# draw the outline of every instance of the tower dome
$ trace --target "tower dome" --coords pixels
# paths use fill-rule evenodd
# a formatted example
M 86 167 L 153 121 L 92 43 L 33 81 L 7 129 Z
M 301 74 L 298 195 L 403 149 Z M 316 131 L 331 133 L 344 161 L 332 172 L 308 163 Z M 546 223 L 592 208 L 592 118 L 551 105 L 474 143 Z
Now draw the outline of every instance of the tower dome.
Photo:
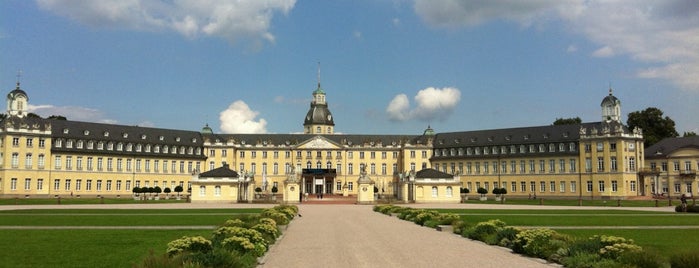
M 7 102 L 7 111 L 8 115 L 13 116 L 23 117 L 27 115 L 27 111 L 28 97 L 25 91 L 20 88 L 20 84 L 18 80 L 15 89 L 9 92 L 6 98 Z
M 608 122 L 609 121 L 621 121 L 621 103 L 619 99 L 612 94 L 612 89 L 610 86 L 609 91 L 609 95 L 604 98 L 601 103 L 602 115 L 602 121 Z

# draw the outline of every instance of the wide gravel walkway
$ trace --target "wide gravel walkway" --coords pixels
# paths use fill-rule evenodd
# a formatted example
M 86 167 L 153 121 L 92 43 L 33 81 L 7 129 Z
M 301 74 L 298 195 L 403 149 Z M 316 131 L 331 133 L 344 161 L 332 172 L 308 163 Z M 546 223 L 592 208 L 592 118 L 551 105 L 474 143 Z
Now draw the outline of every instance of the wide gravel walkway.
M 541 260 L 528 258 L 512 253 L 505 249 L 487 245 L 445 232 L 441 232 L 372 211 L 373 206 L 353 205 L 299 205 L 299 213 L 303 216 L 295 218 L 284 233 L 283 238 L 272 247 L 263 260 L 262 267 L 418 267 L 557 267 Z

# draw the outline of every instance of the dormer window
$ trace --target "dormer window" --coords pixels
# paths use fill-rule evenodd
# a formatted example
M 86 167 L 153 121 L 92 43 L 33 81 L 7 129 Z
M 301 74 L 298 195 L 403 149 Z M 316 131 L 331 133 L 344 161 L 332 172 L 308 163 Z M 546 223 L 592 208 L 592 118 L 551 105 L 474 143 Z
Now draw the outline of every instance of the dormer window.
M 176 142 L 180 142 L 181 138 L 180 140 L 180 137 L 177 137 L 175 138 Z
M 90 131 L 88 130 L 84 130 L 84 135 L 89 135 L 90 133 Z
M 63 134 L 69 134 L 69 130 L 70 129 L 67 128 L 63 129 Z
M 161 137 L 160 135 L 158 139 L 161 141 L 165 140 L 164 139 L 164 136 L 161 135 Z
M 148 137 L 144 134 L 142 134 L 141 137 L 141 139 L 145 139 Z
M 109 137 L 109 133 L 110 132 L 106 131 L 103 133 L 104 137 Z
M 128 138 L 128 133 L 123 133 L 122 136 L 124 138 Z

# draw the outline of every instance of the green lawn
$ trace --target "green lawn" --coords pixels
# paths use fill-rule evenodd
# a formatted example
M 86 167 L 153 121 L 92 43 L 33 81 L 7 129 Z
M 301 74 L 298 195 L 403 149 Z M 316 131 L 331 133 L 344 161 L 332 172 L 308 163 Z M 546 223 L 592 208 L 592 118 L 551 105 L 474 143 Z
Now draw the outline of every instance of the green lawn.
M 473 209 L 434 209 L 440 212 L 454 213 L 459 215 L 465 221 L 473 224 L 493 219 L 499 219 L 511 226 L 549 226 L 556 231 L 574 236 L 578 238 L 586 238 L 595 235 L 613 235 L 633 239 L 642 247 L 652 249 L 665 254 L 678 251 L 699 251 L 699 245 L 692 241 L 699 241 L 699 214 L 690 213 L 660 212 L 621 210 L 576 210 L 572 208 L 565 210 L 519 210 L 515 209 L 499 210 Z M 681 226 L 677 229 L 659 229 L 643 228 L 644 226 L 660 227 L 665 226 Z M 614 229 L 613 226 L 630 226 L 635 229 Z M 583 229 L 592 226 L 600 229 Z M 567 228 L 563 229 L 555 229 L 559 226 Z
M 262 209 L 209 209 L 203 210 L 195 209 L 181 210 L 177 209 L 157 210 L 152 209 L 134 210 L 122 209 L 118 210 L 110 209 L 98 210 L 94 209 L 82 210 L 69 209 L 71 210 L 31 210 L 9 211 L 0 211 L 0 226 L 155 226 L 212 225 L 220 225 L 235 214 L 252 213 L 259 213 Z
M 214 229 L 196 230 L 183 229 L 171 230 L 101 230 L 76 228 L 55 230 L 0 229 L 0 235 L 6 243 L 0 243 L 0 258 L 2 267 L 132 267 L 134 263 L 139 263 L 152 251 L 156 254 L 164 254 L 168 242 L 181 237 L 201 235 L 208 238 Z M 80 210 L 76 209 L 26 210 L 0 211 L 0 225 L 7 226 L 140 226 L 158 225 L 179 226 L 191 225 L 217 226 L 237 215 L 261 212 L 261 209 L 169 209 L 165 210 L 143 209 L 130 210 L 124 209 L 94 209 Z
M 596 199 L 590 200 L 589 198 L 581 200 L 581 202 L 576 199 L 552 199 L 540 198 L 536 199 L 516 198 L 509 198 L 503 203 L 510 205 L 544 205 L 553 206 L 551 205 L 560 206 L 578 206 L 582 203 L 582 206 L 615 207 L 619 206 L 624 207 L 656 207 L 656 200 L 606 200 Z M 477 196 L 472 196 L 465 202 L 468 204 L 500 204 L 500 201 L 495 201 L 491 195 L 487 201 L 479 201 Z M 670 206 L 668 199 L 657 199 L 657 206 L 661 207 Z M 680 199 L 671 199 L 672 207 L 680 204 Z M 688 201 L 690 204 L 694 201 L 690 200 Z

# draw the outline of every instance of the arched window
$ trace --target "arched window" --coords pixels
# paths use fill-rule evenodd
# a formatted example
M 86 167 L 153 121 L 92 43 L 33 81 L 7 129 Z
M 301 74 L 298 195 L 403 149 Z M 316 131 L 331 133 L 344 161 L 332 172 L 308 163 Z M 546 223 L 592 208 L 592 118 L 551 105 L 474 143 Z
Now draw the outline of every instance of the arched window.
M 446 189 L 446 197 L 452 197 L 453 195 L 453 190 L 451 186 L 448 186 Z
M 434 198 L 438 197 L 438 188 L 435 186 L 433 186 L 432 189 L 432 197 L 436 197 Z

